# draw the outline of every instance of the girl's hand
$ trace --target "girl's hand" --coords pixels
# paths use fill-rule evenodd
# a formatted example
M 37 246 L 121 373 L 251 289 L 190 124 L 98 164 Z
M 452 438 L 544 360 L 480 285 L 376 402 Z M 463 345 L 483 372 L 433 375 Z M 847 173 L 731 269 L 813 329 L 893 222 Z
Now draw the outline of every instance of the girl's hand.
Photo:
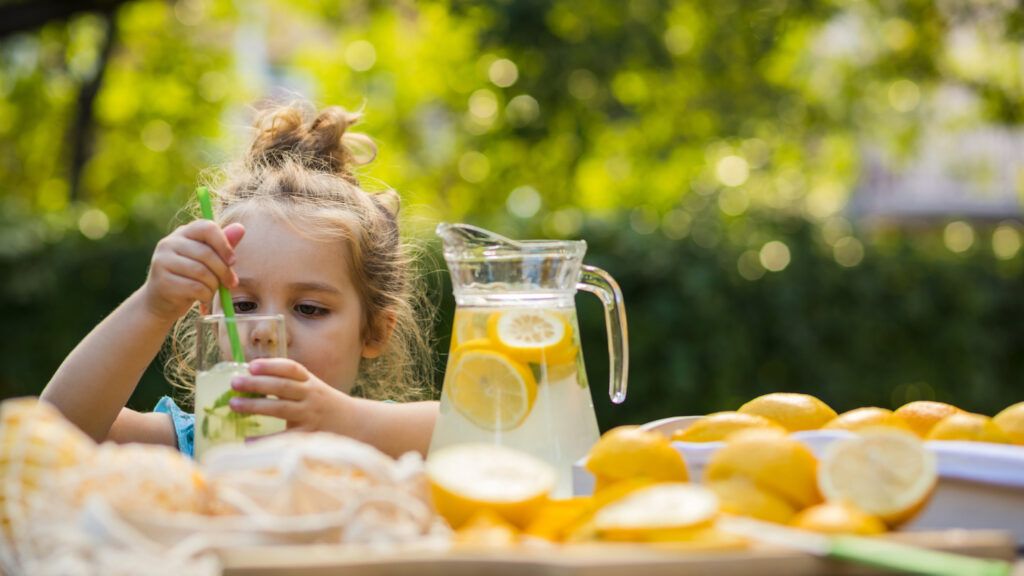
M 256 398 L 236 397 L 229 400 L 232 410 L 239 413 L 266 415 L 286 420 L 288 430 L 345 432 L 339 424 L 347 423 L 345 414 L 355 399 L 333 388 L 309 372 L 304 366 L 293 360 L 281 358 L 255 360 L 249 364 L 250 376 L 240 376 L 232 379 L 232 390 L 253 393 L 277 398 Z
M 244 227 L 240 224 L 232 224 L 224 228 L 209 220 L 196 220 L 178 228 L 159 242 L 154 252 L 147 278 L 142 290 L 147 307 L 155 316 L 166 321 L 172 321 L 182 316 L 197 300 L 207 307 L 211 304 L 219 285 L 234 287 L 239 280 L 230 267 L 234 262 L 234 249 L 244 234 Z

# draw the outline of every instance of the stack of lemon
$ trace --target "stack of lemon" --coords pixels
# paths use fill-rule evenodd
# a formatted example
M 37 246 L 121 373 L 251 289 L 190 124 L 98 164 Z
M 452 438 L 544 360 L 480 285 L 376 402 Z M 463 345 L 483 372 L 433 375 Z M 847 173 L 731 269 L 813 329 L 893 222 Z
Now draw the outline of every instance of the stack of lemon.
M 900 407 L 894 411 L 878 407 L 862 407 L 837 415 L 835 411 L 819 399 L 809 395 L 793 393 L 772 393 L 753 399 L 734 412 L 718 412 L 701 418 L 692 425 L 673 434 L 673 440 L 688 442 L 702 442 L 721 441 L 736 431 L 750 429 L 769 429 L 793 432 L 820 429 L 860 431 L 878 427 L 894 428 L 910 432 L 924 440 L 951 440 L 1019 444 L 1024 444 L 1024 401 L 1008 407 L 993 417 L 967 412 L 947 403 L 931 401 L 914 401 Z
M 673 440 L 688 442 L 725 441 L 725 445 L 710 459 L 704 480 L 719 495 L 723 511 L 830 532 L 876 533 L 906 522 L 923 507 L 936 483 L 934 456 L 924 449 L 921 440 L 955 440 L 1024 444 L 1024 402 L 1012 405 L 993 418 L 966 412 L 945 402 L 913 401 L 894 411 L 877 407 L 863 407 L 839 414 L 819 399 L 806 394 L 776 393 L 754 398 L 736 411 L 713 413 L 672 434 Z M 857 437 L 832 443 L 818 462 L 805 446 L 786 433 L 820 429 L 860 432 Z
M 925 506 L 937 483 L 935 457 L 924 446 L 925 439 L 950 439 L 1024 442 L 1024 402 L 1008 408 L 994 418 L 970 414 L 946 403 L 913 402 L 893 411 L 868 406 L 839 415 L 821 400 L 804 394 L 771 394 L 750 401 L 737 411 L 711 414 L 670 436 L 630 425 L 609 431 L 592 447 L 586 466 L 595 479 L 595 494 L 562 501 L 549 498 L 556 482 L 551 467 L 529 456 L 506 448 L 486 445 L 453 446 L 431 455 L 427 471 L 438 510 L 456 529 L 456 540 L 467 546 L 508 546 L 533 538 L 557 542 L 602 541 L 657 542 L 702 549 L 740 547 L 743 542 L 715 529 L 720 514 L 739 514 L 819 532 L 874 535 L 904 524 Z M 672 440 L 691 442 L 724 442 L 708 462 L 701 479 L 692 479 L 682 454 L 673 447 Z M 819 458 L 789 433 L 817 429 L 849 430 L 858 433 L 833 441 Z

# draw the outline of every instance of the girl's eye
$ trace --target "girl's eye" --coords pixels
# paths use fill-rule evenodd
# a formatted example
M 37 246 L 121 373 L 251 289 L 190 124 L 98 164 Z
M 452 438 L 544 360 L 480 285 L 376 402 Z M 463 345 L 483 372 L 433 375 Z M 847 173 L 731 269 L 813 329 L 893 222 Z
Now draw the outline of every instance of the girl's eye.
M 256 303 L 249 301 L 234 301 L 234 311 L 239 314 L 250 313 L 256 310 Z
M 325 308 L 310 304 L 297 304 L 294 308 L 297 312 L 305 316 L 314 317 L 323 316 L 329 311 Z

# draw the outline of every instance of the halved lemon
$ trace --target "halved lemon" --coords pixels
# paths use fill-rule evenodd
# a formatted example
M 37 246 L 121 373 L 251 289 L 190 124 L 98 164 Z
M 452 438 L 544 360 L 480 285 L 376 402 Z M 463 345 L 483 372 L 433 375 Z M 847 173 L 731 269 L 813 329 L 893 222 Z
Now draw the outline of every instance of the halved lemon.
M 556 482 L 556 474 L 550 465 L 522 451 L 497 445 L 470 443 L 450 446 L 431 453 L 427 460 L 426 469 L 436 510 L 457 530 L 472 518 L 486 511 L 495 514 L 520 529 L 524 528 L 544 505 Z
M 505 353 L 521 362 L 554 364 L 565 363 L 575 358 L 576 351 L 573 345 L 573 330 L 567 321 L 559 313 L 543 310 L 508 310 L 490 315 L 487 324 L 487 333 L 489 338 L 498 344 Z
M 527 366 L 501 353 L 474 346 L 458 353 L 452 372 L 447 383 L 447 392 L 454 408 L 475 425 L 488 430 L 510 430 L 520 425 L 531 411 L 537 394 L 537 386 L 534 376 Z
M 895 526 L 911 518 L 927 501 L 936 484 L 937 478 L 935 457 L 916 436 L 907 431 L 867 430 L 858 436 L 836 441 L 827 448 L 820 463 L 818 478 L 819 487 L 826 500 L 832 502 L 847 502 L 868 513 L 878 517 L 891 526 Z
M 656 484 L 635 491 L 597 511 L 593 519 L 593 526 L 600 539 L 633 541 L 666 540 L 670 536 L 684 536 L 686 532 L 709 526 L 717 516 L 719 509 L 718 499 L 711 489 L 695 484 L 674 482 Z

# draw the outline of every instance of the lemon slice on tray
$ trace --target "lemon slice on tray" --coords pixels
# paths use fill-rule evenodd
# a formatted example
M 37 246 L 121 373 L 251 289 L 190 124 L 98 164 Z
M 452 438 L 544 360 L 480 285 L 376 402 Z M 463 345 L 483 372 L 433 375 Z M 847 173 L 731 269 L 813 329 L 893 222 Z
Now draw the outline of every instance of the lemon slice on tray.
M 522 451 L 497 445 L 469 443 L 451 446 L 431 453 L 427 459 L 426 469 L 436 510 L 457 530 L 472 518 L 486 511 L 495 514 L 520 529 L 526 526 L 544 505 L 556 482 L 556 474 L 550 465 Z
M 656 484 L 634 491 L 601 509 L 594 515 L 593 526 L 599 538 L 607 540 L 635 541 L 664 540 L 674 539 L 691 533 L 696 529 L 708 527 L 717 516 L 719 509 L 718 498 L 710 489 L 696 484 L 674 482 Z
M 820 463 L 818 482 L 822 494 L 829 502 L 847 502 L 868 513 L 877 516 L 890 526 L 895 526 L 913 517 L 927 502 L 936 484 L 937 478 L 935 457 L 914 434 L 894 430 L 871 430 L 854 437 L 836 441 L 827 448 Z
M 510 310 L 493 314 L 488 318 L 487 329 L 488 337 L 497 344 L 508 355 L 522 362 L 555 364 L 567 362 L 575 358 L 576 351 L 573 345 L 573 332 L 571 327 L 560 314 L 542 310 Z
M 483 348 L 484 344 L 480 341 L 468 343 L 456 351 L 456 362 L 447 386 L 449 398 L 456 410 L 474 424 L 486 430 L 510 430 L 519 426 L 532 410 L 537 394 L 537 384 L 531 371 L 523 364 L 499 352 Z

